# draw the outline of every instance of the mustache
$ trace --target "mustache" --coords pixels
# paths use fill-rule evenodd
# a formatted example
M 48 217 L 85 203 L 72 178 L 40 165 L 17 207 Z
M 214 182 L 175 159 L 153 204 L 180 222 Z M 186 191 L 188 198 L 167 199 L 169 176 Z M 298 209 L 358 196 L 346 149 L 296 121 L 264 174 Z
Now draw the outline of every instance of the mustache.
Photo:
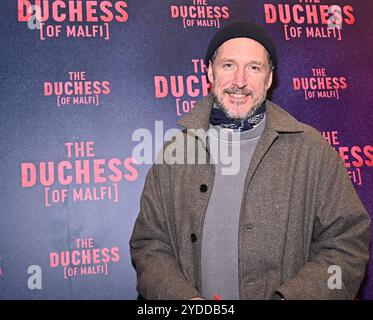
M 249 96 L 249 95 L 253 95 L 254 93 L 253 91 L 245 88 L 240 89 L 240 88 L 235 87 L 231 87 L 231 88 L 224 89 L 224 93 L 231 94 L 239 94 Z

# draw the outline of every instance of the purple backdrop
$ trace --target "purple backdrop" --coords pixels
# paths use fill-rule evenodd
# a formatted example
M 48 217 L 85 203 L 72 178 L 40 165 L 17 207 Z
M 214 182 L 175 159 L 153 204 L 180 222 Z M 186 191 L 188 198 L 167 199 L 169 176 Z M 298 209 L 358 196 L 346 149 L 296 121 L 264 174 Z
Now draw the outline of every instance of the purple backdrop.
M 234 20 L 249 19 L 265 27 L 274 38 L 279 54 L 279 66 L 271 99 L 301 120 L 317 128 L 339 153 L 344 160 L 355 187 L 368 211 L 373 214 L 373 172 L 372 91 L 373 81 L 369 75 L 373 47 L 372 26 L 373 2 L 356 0 L 344 1 L 239 0 L 105 1 L 26 1 L 4 0 L 1 23 L 1 147 L 2 153 L 0 237 L 0 299 L 133 299 L 137 297 L 135 272 L 131 264 L 128 242 L 139 207 L 139 199 L 149 164 L 137 165 L 131 155 L 137 143 L 131 138 L 136 129 L 145 128 L 154 134 L 156 121 L 163 121 L 163 130 L 176 127 L 176 121 L 188 112 L 207 92 L 208 87 L 202 61 L 209 40 L 217 29 Z M 373 263 L 371 263 L 359 296 L 363 299 L 373 299 Z M 153 153 L 160 147 L 152 141 Z

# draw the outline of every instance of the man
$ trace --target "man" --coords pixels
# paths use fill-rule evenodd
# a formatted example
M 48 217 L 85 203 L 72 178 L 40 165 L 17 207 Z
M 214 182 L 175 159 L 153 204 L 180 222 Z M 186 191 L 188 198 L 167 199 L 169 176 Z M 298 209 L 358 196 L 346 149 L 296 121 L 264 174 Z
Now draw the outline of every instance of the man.
M 278 65 L 276 52 L 271 40 L 262 28 L 253 23 L 235 22 L 220 30 L 213 38 L 208 48 L 205 61 L 208 66 L 208 77 L 212 85 L 212 94 L 200 102 L 179 124 L 185 128 L 176 141 L 186 154 L 204 152 L 205 158 L 216 160 L 194 164 L 170 164 L 166 145 L 160 155 L 164 161 L 153 165 L 147 176 L 141 200 L 141 208 L 130 242 L 132 259 L 137 270 L 139 293 L 147 299 L 354 299 L 363 279 L 368 258 L 369 228 L 370 220 L 355 191 L 340 158 L 316 130 L 297 121 L 283 109 L 267 100 L 266 94 L 272 83 L 273 71 Z M 219 149 L 226 146 L 239 149 L 239 169 L 233 174 L 224 174 Z M 238 142 L 221 138 L 226 131 L 239 138 Z M 198 143 L 195 147 L 179 143 L 192 138 Z M 202 135 L 209 130 L 207 137 Z

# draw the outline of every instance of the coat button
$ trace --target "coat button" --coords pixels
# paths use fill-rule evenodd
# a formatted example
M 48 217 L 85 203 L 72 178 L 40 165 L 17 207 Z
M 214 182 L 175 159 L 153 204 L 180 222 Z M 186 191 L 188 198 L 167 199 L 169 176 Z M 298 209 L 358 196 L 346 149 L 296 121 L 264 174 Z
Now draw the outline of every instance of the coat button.
M 193 242 L 193 243 L 197 241 L 197 237 L 193 232 L 190 237 L 191 237 L 191 242 Z
M 208 189 L 207 185 L 203 184 L 200 186 L 200 191 L 203 193 L 207 191 Z
M 254 229 L 255 227 L 253 224 L 249 223 L 248 223 L 244 225 L 244 228 L 248 230 Z

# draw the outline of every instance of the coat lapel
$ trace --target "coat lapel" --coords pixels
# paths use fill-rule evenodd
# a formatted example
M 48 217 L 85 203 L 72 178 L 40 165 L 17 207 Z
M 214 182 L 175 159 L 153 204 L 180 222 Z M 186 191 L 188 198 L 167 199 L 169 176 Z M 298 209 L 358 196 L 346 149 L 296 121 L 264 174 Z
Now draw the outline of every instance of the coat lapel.
M 249 185 L 254 174 L 261 162 L 264 157 L 272 145 L 281 134 L 288 133 L 298 133 L 304 131 L 300 123 L 294 118 L 284 110 L 278 106 L 267 100 L 266 103 L 266 125 L 262 135 L 258 143 L 254 153 L 248 170 L 246 179 L 245 184 L 245 190 L 247 190 L 247 186 Z
M 298 133 L 303 131 L 302 124 L 298 122 L 295 118 L 282 108 L 267 100 L 266 103 L 266 125 L 263 133 L 259 141 L 250 164 L 247 174 L 245 185 L 245 191 L 249 184 L 256 170 L 260 164 L 263 158 L 271 146 L 282 133 Z M 178 124 L 188 129 L 203 129 L 207 131 L 209 128 L 209 120 L 214 98 L 209 94 L 195 106 L 190 113 L 179 121 Z

